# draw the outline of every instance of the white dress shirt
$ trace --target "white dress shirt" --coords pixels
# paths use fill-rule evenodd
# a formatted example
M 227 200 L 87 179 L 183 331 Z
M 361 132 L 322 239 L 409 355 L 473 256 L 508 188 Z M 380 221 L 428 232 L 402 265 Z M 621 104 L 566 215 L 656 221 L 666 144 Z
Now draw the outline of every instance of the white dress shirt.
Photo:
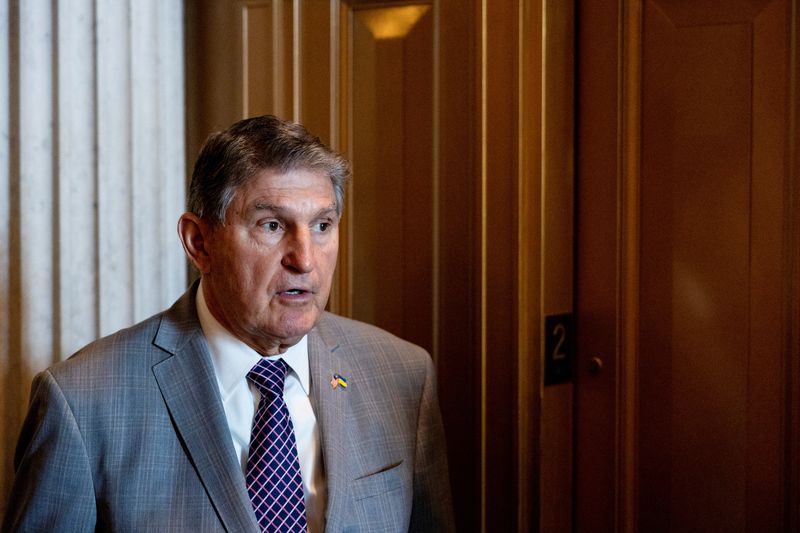
M 235 450 L 243 471 L 246 475 L 247 462 L 253 418 L 261 396 L 256 387 L 247 381 L 246 374 L 263 357 L 243 342 L 236 338 L 213 317 L 206 304 L 201 283 L 197 292 L 196 305 L 201 326 L 208 343 L 220 393 Z M 310 380 L 307 335 L 299 342 L 280 355 L 268 359 L 283 359 L 290 368 L 285 381 L 284 398 L 293 424 L 304 491 L 309 533 L 323 532 L 326 500 L 326 483 L 322 465 L 318 424 L 310 400 Z

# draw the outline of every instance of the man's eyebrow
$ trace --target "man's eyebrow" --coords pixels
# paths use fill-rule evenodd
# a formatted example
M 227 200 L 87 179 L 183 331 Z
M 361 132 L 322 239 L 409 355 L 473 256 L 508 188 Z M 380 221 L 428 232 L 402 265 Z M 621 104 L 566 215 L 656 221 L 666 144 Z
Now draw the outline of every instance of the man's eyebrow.
M 279 212 L 285 210 L 279 206 L 273 204 L 265 203 L 256 203 L 252 208 L 252 210 L 257 211 L 262 211 L 262 210 Z
M 328 206 L 321 209 L 317 212 L 317 217 L 324 216 L 329 216 L 334 215 L 335 217 L 338 213 L 337 214 L 337 209 L 335 203 L 333 203 Z

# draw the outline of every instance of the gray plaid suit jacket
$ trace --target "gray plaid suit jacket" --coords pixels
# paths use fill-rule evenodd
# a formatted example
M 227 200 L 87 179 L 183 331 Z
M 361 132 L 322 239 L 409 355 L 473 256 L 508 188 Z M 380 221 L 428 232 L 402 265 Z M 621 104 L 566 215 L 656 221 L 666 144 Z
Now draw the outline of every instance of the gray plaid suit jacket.
M 15 455 L 16 474 L 2 531 L 258 531 L 239 463 L 235 456 L 206 341 L 195 312 L 196 284 L 168 310 L 141 323 L 90 344 L 69 359 L 35 376 L 31 401 Z M 432 362 L 425 351 L 376 328 L 326 313 L 308 337 L 313 403 L 319 421 L 328 489 L 326 532 L 452 531 L 453 523 L 446 458 Z M 334 372 L 347 377 L 349 387 L 333 389 L 329 383 Z

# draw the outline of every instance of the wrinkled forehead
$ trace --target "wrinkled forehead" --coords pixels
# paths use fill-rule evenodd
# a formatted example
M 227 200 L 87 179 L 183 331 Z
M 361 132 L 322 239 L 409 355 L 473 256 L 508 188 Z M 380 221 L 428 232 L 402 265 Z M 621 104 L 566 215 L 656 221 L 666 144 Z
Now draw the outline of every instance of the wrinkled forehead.
M 335 191 L 331 179 L 325 171 L 312 168 L 301 167 L 286 170 L 267 168 L 256 173 L 234 190 L 230 207 L 239 212 L 245 212 L 255 209 L 264 209 L 268 207 L 275 210 L 291 207 L 315 210 L 337 208 Z

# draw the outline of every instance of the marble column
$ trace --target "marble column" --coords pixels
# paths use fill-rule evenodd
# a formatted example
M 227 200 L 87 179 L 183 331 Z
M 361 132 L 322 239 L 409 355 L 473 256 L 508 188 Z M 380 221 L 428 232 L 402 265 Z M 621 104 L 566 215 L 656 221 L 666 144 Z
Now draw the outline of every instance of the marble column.
M 168 306 L 186 287 L 186 265 L 175 228 L 184 204 L 185 172 L 183 30 L 183 0 L 0 0 L 0 377 L 0 443 L 3 461 L 0 477 L 0 515 L 10 483 L 13 448 L 25 410 L 32 374 L 66 357 L 91 340 L 142 319 Z

